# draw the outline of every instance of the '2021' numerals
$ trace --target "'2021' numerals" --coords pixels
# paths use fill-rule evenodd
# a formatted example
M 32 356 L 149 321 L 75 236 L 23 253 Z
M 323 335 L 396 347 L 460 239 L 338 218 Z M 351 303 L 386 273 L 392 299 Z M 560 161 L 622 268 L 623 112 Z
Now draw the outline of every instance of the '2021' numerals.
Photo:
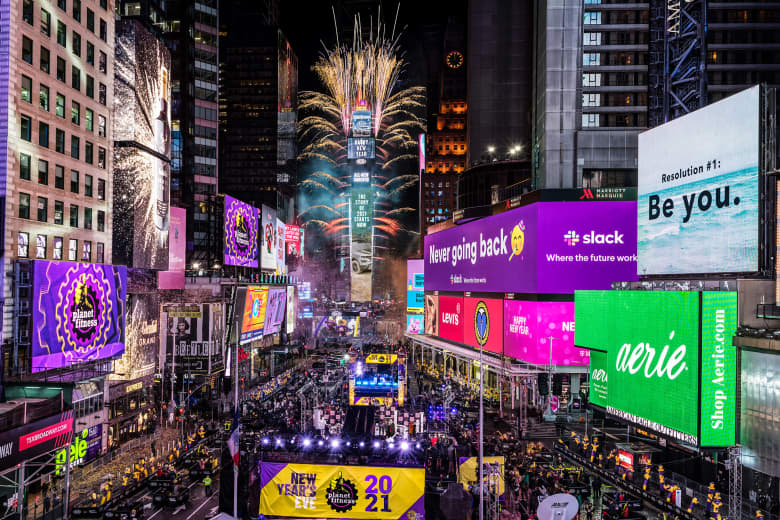
M 369 483 L 366 489 L 366 498 L 369 502 L 365 510 L 368 512 L 377 512 L 377 502 L 381 501 L 383 505 L 379 511 L 384 512 L 391 512 L 389 505 L 389 494 L 392 489 L 392 481 L 391 477 L 384 475 L 378 478 L 372 474 L 365 477 L 365 481 Z

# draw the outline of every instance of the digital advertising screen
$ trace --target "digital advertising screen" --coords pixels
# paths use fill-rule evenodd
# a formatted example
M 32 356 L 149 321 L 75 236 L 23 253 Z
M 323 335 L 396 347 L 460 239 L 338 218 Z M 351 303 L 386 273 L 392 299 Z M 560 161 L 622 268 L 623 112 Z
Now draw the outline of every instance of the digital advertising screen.
M 438 316 L 437 324 L 439 337 L 453 341 L 463 343 L 464 335 L 464 306 L 462 297 L 444 296 L 439 295 L 437 300 Z
M 287 298 L 285 288 L 276 288 L 272 287 L 268 289 L 268 300 L 264 326 L 263 335 L 271 335 L 279 332 L 283 321 L 285 317 L 286 298 Z
M 348 159 L 375 159 L 375 140 L 371 137 L 350 137 L 348 140 Z
M 146 294 L 131 294 L 127 297 L 126 326 L 126 345 L 124 354 L 114 362 L 114 372 L 124 374 L 122 378 L 131 380 L 154 374 L 159 356 L 160 324 L 160 302 L 158 293 Z
M 587 366 L 589 362 L 588 350 L 574 347 L 574 302 L 548 302 L 504 300 L 504 355 L 527 363 L 545 366 L 551 364 L 561 366 Z M 550 347 L 552 337 L 552 359 Z
M 420 314 L 407 314 L 407 323 L 406 332 L 410 334 L 422 334 L 424 331 L 424 315 Z
M 84 464 L 95 459 L 100 455 L 102 447 L 102 423 L 85 429 L 74 436 L 70 448 L 70 468 L 72 469 L 79 465 Z M 68 460 L 68 449 L 65 447 L 55 452 L 55 475 L 61 476 L 64 475 L 66 461 Z
M 407 261 L 407 313 L 412 314 L 422 314 L 424 310 L 424 273 L 423 275 L 424 261 L 421 259 L 412 259 Z
M 350 205 L 350 247 L 351 297 L 352 301 L 368 301 L 372 300 L 373 236 L 372 222 L 373 214 L 371 179 L 370 171 L 355 171 L 352 176 L 352 181 Z
M 539 202 L 425 236 L 425 290 L 448 291 L 552 293 L 570 294 L 577 289 L 606 289 L 611 287 L 611 282 L 636 280 L 636 228 L 634 224 L 636 201 L 602 201 L 596 202 Z M 544 230 L 539 229 L 538 222 L 544 222 Z
M 439 330 L 438 324 L 439 320 L 438 309 L 438 296 L 433 294 L 426 294 L 425 297 L 424 322 L 424 333 L 431 335 L 438 336 Z
M 595 350 L 590 350 L 589 380 L 589 403 L 605 408 L 608 402 L 608 377 L 607 356 L 606 352 Z
M 736 292 L 652 291 L 578 291 L 575 295 L 575 345 L 606 351 L 606 407 L 608 413 L 694 446 L 725 446 L 733 444 L 735 438 L 736 352 L 731 342 L 736 326 Z
M 184 289 L 185 282 L 186 258 L 186 208 L 170 207 L 169 255 L 168 270 L 158 272 L 159 289 Z
M 257 339 L 262 338 L 266 319 L 266 311 L 268 302 L 269 290 L 268 286 L 249 286 L 246 289 L 243 311 L 240 344 L 247 344 Z
M 418 135 L 418 157 L 419 163 L 418 168 L 420 172 L 425 172 L 426 162 L 426 134 L 422 133 Z
M 466 297 L 464 301 L 464 343 L 477 349 L 481 348 L 485 351 L 499 354 L 503 354 L 503 301 L 499 299 Z
M 755 86 L 638 135 L 638 273 L 644 275 L 734 272 L 752 272 L 758 270 L 759 194 L 759 140 L 760 86 Z M 689 136 L 697 136 L 697 146 L 690 146 Z
M 296 311 L 295 298 L 295 286 L 290 285 L 286 289 L 286 301 L 286 332 L 288 335 L 293 333 L 295 328 Z
M 287 224 L 285 228 L 285 242 L 286 256 L 289 258 L 297 258 L 301 256 L 301 227 L 295 225 Z
M 121 355 L 125 350 L 125 323 L 127 280 L 127 269 L 123 266 L 61 262 L 34 261 L 32 319 L 32 371 L 36 372 Z
M 373 124 L 371 112 L 370 110 L 356 110 L 352 112 L 352 137 L 370 137 L 373 133 Z
M 303 518 L 323 518 L 385 520 L 392 520 L 424 517 L 424 507 L 425 469 L 407 466 L 399 467 L 329 465 L 321 465 L 263 462 L 261 468 L 259 514 Z
M 279 275 L 283 275 L 287 274 L 286 259 L 286 245 L 285 241 L 286 233 L 286 225 L 281 220 L 277 218 L 276 223 L 277 232 L 276 233 L 277 240 L 276 253 L 276 265 L 277 263 L 276 272 Z
M 162 316 L 164 326 L 161 336 L 165 346 L 165 364 L 167 373 L 173 369 L 173 356 L 175 351 L 175 366 L 177 371 L 186 369 L 187 372 L 203 374 L 212 372 L 224 366 L 222 346 L 223 339 L 226 329 L 225 305 L 221 303 L 196 304 L 185 312 L 177 312 L 175 304 L 164 305 Z
M 276 235 L 277 229 L 276 223 L 277 219 L 277 214 L 275 210 L 263 205 L 261 209 L 262 217 L 260 235 L 261 233 L 261 268 L 264 270 L 270 270 L 275 271 L 277 267 L 276 261 L 277 257 L 276 249 L 277 245 L 277 239 Z
M 258 212 L 257 208 L 226 195 L 224 199 L 224 264 L 248 267 L 258 267 Z

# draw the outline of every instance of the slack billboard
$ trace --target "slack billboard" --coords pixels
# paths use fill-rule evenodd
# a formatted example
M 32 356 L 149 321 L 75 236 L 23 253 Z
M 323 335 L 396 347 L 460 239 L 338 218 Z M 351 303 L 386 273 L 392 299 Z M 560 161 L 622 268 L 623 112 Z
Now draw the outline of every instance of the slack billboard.
M 457 291 L 572 294 L 575 289 L 608 289 L 612 281 L 636 281 L 636 201 L 601 201 L 597 202 L 540 202 L 425 236 L 425 290 Z
M 123 266 L 60 262 L 34 261 L 33 298 L 32 371 L 36 372 L 121 355 L 125 349 L 125 311 L 127 288 L 127 269 Z
M 502 355 L 503 349 L 503 309 L 502 300 L 498 299 L 466 297 L 464 301 L 464 343 L 473 347 Z
M 588 350 L 574 347 L 574 302 L 544 302 L 504 300 L 504 354 L 529 364 L 546 365 L 550 364 L 550 340 L 552 336 L 552 364 L 562 366 L 587 366 L 589 362 Z
M 442 338 L 460 343 L 463 343 L 464 333 L 463 297 L 438 296 L 438 336 Z

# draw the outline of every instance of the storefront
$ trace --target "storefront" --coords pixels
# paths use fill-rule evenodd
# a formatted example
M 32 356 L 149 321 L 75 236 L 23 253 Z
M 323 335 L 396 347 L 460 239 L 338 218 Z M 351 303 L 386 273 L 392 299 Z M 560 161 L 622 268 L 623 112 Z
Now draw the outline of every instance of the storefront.
M 130 381 L 110 381 L 108 407 L 109 411 L 108 426 L 108 439 L 109 449 L 114 449 L 126 442 L 145 434 L 153 432 L 156 427 L 157 410 L 153 392 L 153 375 Z

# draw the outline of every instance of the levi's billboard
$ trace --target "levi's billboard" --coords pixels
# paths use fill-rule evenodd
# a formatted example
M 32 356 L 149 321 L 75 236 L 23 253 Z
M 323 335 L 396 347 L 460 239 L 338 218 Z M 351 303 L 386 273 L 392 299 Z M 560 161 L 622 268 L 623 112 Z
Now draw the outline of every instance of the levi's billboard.
M 443 296 L 438 296 L 438 336 L 442 338 L 461 343 L 463 342 L 464 334 L 464 324 L 463 301 L 463 297 Z
M 605 201 L 601 202 L 540 202 L 425 236 L 425 290 L 533 293 L 572 293 L 577 289 L 605 289 L 611 287 L 611 281 L 636 281 L 636 201 Z
M 731 446 L 735 441 L 736 385 L 736 350 L 731 341 L 736 329 L 736 292 L 652 291 L 576 291 L 575 296 L 576 345 L 605 352 L 606 358 L 599 357 L 604 382 L 609 381 L 598 399 L 598 404 L 605 407 L 607 412 L 643 427 L 695 446 L 718 447 Z

